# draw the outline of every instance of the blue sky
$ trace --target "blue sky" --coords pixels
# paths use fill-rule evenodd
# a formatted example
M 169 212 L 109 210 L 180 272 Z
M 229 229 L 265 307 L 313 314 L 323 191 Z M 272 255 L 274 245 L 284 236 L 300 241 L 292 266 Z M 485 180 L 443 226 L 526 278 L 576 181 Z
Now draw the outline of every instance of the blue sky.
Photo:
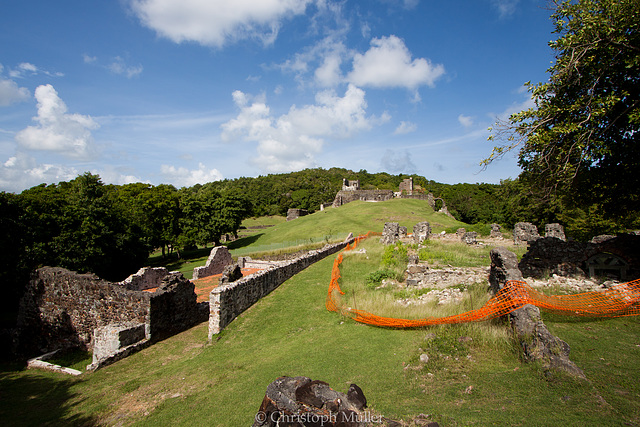
M 122 184 L 131 182 L 168 183 L 180 187 L 226 178 L 249 177 L 316 167 L 418 174 L 442 183 L 493 182 L 519 175 L 516 159 L 512 154 L 482 171 L 478 163 L 492 152 L 487 129 L 498 119 L 532 104 L 523 83 L 544 81 L 553 57 L 547 43 L 554 37 L 546 0 L 476 0 L 472 1 L 382 0 L 355 1 L 309 0 L 104 0 L 88 1 L 8 0 L 0 8 L 0 190 L 18 192 L 35 185 L 72 179 L 85 171 L 99 174 L 106 183 Z

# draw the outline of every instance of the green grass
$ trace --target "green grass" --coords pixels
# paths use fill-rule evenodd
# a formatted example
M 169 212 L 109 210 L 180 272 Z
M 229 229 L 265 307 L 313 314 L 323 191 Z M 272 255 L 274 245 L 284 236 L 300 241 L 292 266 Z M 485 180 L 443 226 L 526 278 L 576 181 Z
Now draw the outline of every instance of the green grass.
M 92 355 L 90 352 L 83 350 L 66 350 L 68 351 L 59 352 L 46 361 L 61 366 L 77 370 L 83 372 L 86 368 L 86 366 L 92 363 Z
M 330 256 L 296 275 L 233 321 L 212 343 L 208 344 L 206 322 L 100 370 L 74 377 L 5 364 L 0 371 L 0 415 L 4 425 L 181 425 L 250 426 L 269 383 L 281 375 L 303 375 L 328 382 L 333 388 L 344 392 L 352 382 L 361 386 L 373 410 L 390 418 L 409 420 L 422 413 L 444 426 L 529 426 L 638 425 L 640 419 L 638 382 L 640 318 L 604 320 L 572 320 L 544 315 L 551 330 L 572 345 L 571 358 L 586 372 L 588 382 L 544 371 L 539 365 L 522 363 L 505 324 L 498 321 L 403 330 L 395 330 L 363 325 L 326 310 L 324 304 L 334 258 Z M 361 309 L 366 296 L 392 294 L 383 290 L 367 290 L 365 277 L 381 268 L 383 249 L 374 237 L 361 244 L 367 253 L 347 252 L 342 267 L 343 302 Z M 420 316 L 453 314 L 482 304 L 487 290 L 479 286 L 472 288 L 472 297 L 459 306 L 419 308 L 413 315 Z M 403 213 L 389 215 L 423 219 L 409 209 Z M 383 208 L 390 205 L 361 203 L 360 209 Z M 382 221 L 376 227 L 362 223 L 362 229 L 382 230 Z M 429 354 L 429 362 L 420 363 L 420 354 Z
M 425 200 L 394 199 L 389 201 L 375 203 L 358 201 L 347 204 L 337 208 L 329 208 L 288 222 L 281 217 L 268 217 L 264 220 L 250 219 L 244 221 L 242 226 L 263 225 L 274 225 L 227 244 L 233 257 L 250 256 L 255 258 L 265 255 L 273 255 L 320 248 L 325 244 L 343 240 L 351 231 L 355 236 L 372 231 L 382 231 L 385 222 L 397 222 L 402 226 L 406 226 L 410 233 L 417 222 L 429 221 L 434 232 L 441 232 L 447 227 L 466 225 L 441 213 L 434 212 Z M 182 259 L 174 260 L 167 265 L 168 269 L 182 272 L 186 278 L 192 278 L 193 268 L 205 265 L 211 248 L 205 248 L 184 254 Z M 163 261 L 155 257 L 156 264 Z

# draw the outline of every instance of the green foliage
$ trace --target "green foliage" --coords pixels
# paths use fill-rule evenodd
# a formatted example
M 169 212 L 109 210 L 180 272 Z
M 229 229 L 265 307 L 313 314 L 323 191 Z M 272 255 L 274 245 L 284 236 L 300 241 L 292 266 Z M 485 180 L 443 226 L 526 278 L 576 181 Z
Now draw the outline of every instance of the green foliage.
M 367 275 L 365 280 L 367 288 L 371 289 L 375 288 L 380 285 L 383 279 L 389 278 L 393 278 L 397 276 L 397 274 L 395 271 L 388 269 L 382 269 L 372 272 Z
M 637 172 L 640 160 L 640 4 L 637 0 L 569 0 L 555 2 L 555 9 L 552 15 L 559 37 L 548 44 L 555 52 L 556 62 L 548 69 L 549 81 L 535 85 L 526 83 L 536 106 L 510 116 L 508 123 L 500 123 L 492 137 L 503 141 L 485 163 L 519 146 L 519 163 L 523 170 L 520 177 L 529 192 L 524 196 L 536 198 L 548 206 L 547 213 L 566 218 L 572 209 L 579 209 L 586 220 L 572 226 L 586 234 L 592 234 L 602 229 L 634 228 L 640 226 L 640 177 Z M 597 223 L 593 228 L 588 223 Z

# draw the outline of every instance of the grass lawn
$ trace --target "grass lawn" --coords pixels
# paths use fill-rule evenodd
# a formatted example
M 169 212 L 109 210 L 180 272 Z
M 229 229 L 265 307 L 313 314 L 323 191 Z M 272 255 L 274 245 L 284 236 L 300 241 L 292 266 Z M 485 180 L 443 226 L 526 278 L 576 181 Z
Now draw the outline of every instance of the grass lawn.
M 207 322 L 156 344 L 99 371 L 75 377 L 9 365 L 0 368 L 0 415 L 3 425 L 203 425 L 236 427 L 251 425 L 269 383 L 281 375 L 302 375 L 328 382 L 334 389 L 345 392 L 352 382 L 361 386 L 373 411 L 395 420 L 412 420 L 421 413 L 444 426 L 615 426 L 640 424 L 640 371 L 640 318 L 606 319 L 575 319 L 543 314 L 551 330 L 572 346 L 571 359 L 585 371 L 588 381 L 577 380 L 561 374 L 545 372 L 538 364 L 524 364 L 505 324 L 501 321 L 400 330 L 366 326 L 326 310 L 324 305 L 334 259 L 332 255 L 293 277 L 233 321 L 212 343 L 207 343 Z M 316 214 L 260 231 L 268 242 L 270 232 L 281 227 L 299 227 L 310 232 L 315 222 L 318 233 L 345 230 L 331 226 L 331 215 L 341 215 L 357 233 L 382 229 L 382 215 L 370 210 L 371 205 L 383 210 L 391 205 L 356 202 L 322 214 L 307 224 Z M 367 253 L 346 255 L 341 268 L 345 303 L 357 305 L 379 291 L 366 287 L 366 275 L 380 269 L 384 251 L 373 237 L 360 245 Z M 399 204 L 387 214 L 408 227 L 432 214 L 420 204 Z M 424 307 L 424 313 L 415 312 L 411 315 L 445 315 L 454 310 L 464 311 L 482 303 L 480 287 L 473 301 L 467 301 L 460 307 Z M 434 247 L 428 258 L 436 264 L 448 262 L 437 255 L 444 252 Z M 449 228 L 451 218 L 430 217 Z M 424 353 L 430 358 L 426 363 L 419 360 Z M 345 208 L 354 204 L 352 215 Z M 365 223 L 367 215 L 374 226 Z

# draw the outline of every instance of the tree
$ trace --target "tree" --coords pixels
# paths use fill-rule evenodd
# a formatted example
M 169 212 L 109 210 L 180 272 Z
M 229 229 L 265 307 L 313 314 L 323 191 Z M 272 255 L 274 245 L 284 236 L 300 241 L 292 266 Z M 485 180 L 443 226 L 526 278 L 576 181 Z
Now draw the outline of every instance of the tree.
M 179 219 L 181 215 L 178 191 L 172 185 L 161 184 L 155 187 L 148 184 L 135 183 L 116 187 L 117 197 L 124 213 L 129 216 L 129 220 L 142 231 L 146 242 L 150 249 L 161 248 L 164 256 L 166 247 L 175 244 L 179 231 Z
M 637 227 L 640 223 L 638 214 L 640 210 L 640 175 L 637 171 L 640 166 L 640 2 L 636 0 L 566 0 L 553 2 L 555 9 L 552 16 L 559 39 L 548 43 L 555 52 L 555 62 L 547 71 L 550 76 L 548 82 L 536 84 L 526 83 L 536 106 L 512 115 L 506 122 L 498 123 L 489 139 L 499 142 L 488 159 L 482 162 L 486 164 L 519 146 L 519 164 L 522 169 L 521 180 L 542 199 L 562 205 L 565 210 L 580 206 L 584 211 L 616 218 L 618 226 Z

